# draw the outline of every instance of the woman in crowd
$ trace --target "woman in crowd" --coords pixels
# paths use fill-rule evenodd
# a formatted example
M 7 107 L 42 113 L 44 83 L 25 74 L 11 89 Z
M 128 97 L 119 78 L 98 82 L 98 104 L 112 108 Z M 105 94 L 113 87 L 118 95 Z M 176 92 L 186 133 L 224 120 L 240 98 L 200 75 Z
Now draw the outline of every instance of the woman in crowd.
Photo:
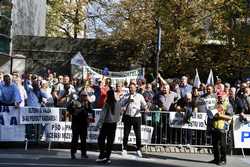
M 98 147 L 99 145 L 100 153 L 98 158 L 95 162 L 111 163 L 110 157 L 113 143 L 114 142 L 116 129 L 117 123 L 120 119 L 120 115 L 121 109 L 120 102 L 116 100 L 114 91 L 111 88 L 107 93 L 107 97 L 106 102 L 101 113 L 101 115 L 98 123 L 97 125 L 99 129 L 100 127 L 100 133 L 98 139 Z M 106 151 L 105 148 L 105 141 L 107 138 L 107 142 Z
M 43 96 L 42 100 L 41 105 L 45 107 L 53 107 L 54 105 L 54 101 L 51 93 L 52 91 L 50 87 L 49 89 L 49 85 L 48 81 L 44 80 L 42 80 L 41 85 L 41 90 L 40 88 L 41 92 L 42 96 Z

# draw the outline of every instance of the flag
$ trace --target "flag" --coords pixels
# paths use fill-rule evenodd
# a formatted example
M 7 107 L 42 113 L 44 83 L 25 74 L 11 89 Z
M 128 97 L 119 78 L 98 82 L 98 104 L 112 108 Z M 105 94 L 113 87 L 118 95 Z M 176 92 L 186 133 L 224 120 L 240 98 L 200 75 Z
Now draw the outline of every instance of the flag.
M 214 85 L 214 79 L 212 69 L 210 69 L 210 71 L 207 81 L 207 83 L 205 84 L 210 85 Z
M 71 64 L 73 64 L 79 66 L 86 66 L 87 64 L 85 60 L 79 51 L 71 60 Z
M 195 71 L 196 71 L 195 77 L 193 85 L 194 87 L 199 88 L 201 83 L 198 72 L 197 68 Z

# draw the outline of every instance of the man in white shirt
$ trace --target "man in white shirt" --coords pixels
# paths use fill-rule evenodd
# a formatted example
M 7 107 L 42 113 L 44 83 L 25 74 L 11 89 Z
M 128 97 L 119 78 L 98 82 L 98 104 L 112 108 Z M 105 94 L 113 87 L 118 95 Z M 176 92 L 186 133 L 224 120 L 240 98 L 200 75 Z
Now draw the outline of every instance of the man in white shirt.
M 123 149 L 122 154 L 125 155 L 127 154 L 127 149 L 128 137 L 131 130 L 131 127 L 132 125 L 135 133 L 136 139 L 137 153 L 139 157 L 142 157 L 141 148 L 141 113 L 139 113 L 143 110 L 148 111 L 147 103 L 142 95 L 138 93 L 136 93 L 136 84 L 134 83 L 130 83 L 129 88 L 129 93 L 126 97 L 125 95 L 122 105 L 124 113 L 123 124 L 124 122 L 124 130 L 123 145 Z

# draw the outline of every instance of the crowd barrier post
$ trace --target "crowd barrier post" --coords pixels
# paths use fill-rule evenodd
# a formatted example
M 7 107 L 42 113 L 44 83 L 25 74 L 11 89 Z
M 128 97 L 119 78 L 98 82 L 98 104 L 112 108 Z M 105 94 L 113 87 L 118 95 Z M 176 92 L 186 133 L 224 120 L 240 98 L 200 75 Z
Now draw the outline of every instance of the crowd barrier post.
M 244 151 L 244 148 L 241 148 L 243 158 L 246 158 Z
M 25 151 L 29 150 L 28 149 L 28 140 L 29 139 L 25 138 Z
M 48 151 L 52 151 L 51 150 L 52 141 L 49 141 L 48 150 Z

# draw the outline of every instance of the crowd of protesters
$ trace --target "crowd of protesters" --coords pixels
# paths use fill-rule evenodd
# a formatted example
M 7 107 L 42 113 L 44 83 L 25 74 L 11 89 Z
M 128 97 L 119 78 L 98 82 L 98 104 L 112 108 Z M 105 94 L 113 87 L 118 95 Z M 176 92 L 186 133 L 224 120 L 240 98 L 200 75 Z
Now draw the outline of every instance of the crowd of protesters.
M 140 148 L 141 146 L 140 125 L 148 121 L 144 118 L 149 113 L 139 113 L 143 110 L 174 111 L 186 113 L 184 122 L 188 124 L 193 112 L 204 112 L 208 113 L 208 119 L 207 124 L 211 132 L 213 138 L 214 158 L 213 162 L 220 165 L 226 163 L 225 139 L 226 132 L 230 124 L 230 120 L 234 114 L 239 114 L 241 123 L 249 123 L 245 114 L 250 114 L 250 83 L 246 81 L 231 86 L 229 83 L 223 83 L 221 79 L 217 78 L 215 85 L 200 84 L 197 88 L 190 83 L 191 79 L 184 76 L 169 83 L 158 74 L 159 86 L 155 82 L 147 83 L 145 79 L 131 80 L 129 84 L 119 82 L 112 88 L 112 82 L 110 78 L 89 79 L 83 80 L 72 78 L 67 75 L 63 75 L 49 74 L 45 77 L 38 76 L 33 74 L 21 75 L 17 72 L 13 72 L 11 75 L 0 72 L 0 105 L 20 107 L 26 106 L 35 107 L 67 107 L 71 112 L 74 118 L 74 108 L 69 108 L 72 103 L 72 99 L 81 99 L 81 102 L 87 100 L 91 108 L 102 108 L 106 112 L 99 123 L 101 131 L 98 142 L 101 152 L 99 158 L 101 161 L 106 155 L 106 159 L 110 159 L 111 147 L 114 140 L 114 135 L 119 116 L 117 116 L 117 102 L 121 100 L 120 109 L 123 113 L 125 128 L 123 143 L 123 153 L 126 154 L 128 135 L 132 125 L 135 131 L 138 155 L 141 156 Z M 153 138 L 157 143 L 164 137 L 168 140 L 172 140 L 165 134 L 157 134 L 157 129 L 162 128 L 169 129 L 166 121 L 160 122 L 154 122 L 155 128 Z M 82 156 L 87 158 L 86 149 L 86 140 L 82 147 Z M 104 157 L 104 144 L 107 136 L 109 146 Z M 76 148 L 75 144 L 72 147 L 72 158 L 75 159 L 74 155 Z M 72 139 L 76 143 L 79 135 L 76 127 L 75 133 L 77 137 Z M 192 144 L 191 137 L 187 137 L 186 144 Z M 191 136 L 191 130 L 187 130 L 185 135 Z M 214 114 L 213 109 L 217 109 L 218 113 Z M 82 138 L 86 138 L 86 128 L 84 134 Z M 164 115 L 162 115 L 160 120 L 165 120 Z M 205 110 L 200 106 L 205 106 Z M 116 117 L 112 116 L 116 113 Z
M 86 80 L 74 79 L 67 75 L 63 76 L 54 74 L 48 74 L 48 76 L 44 77 L 32 74 L 24 75 L 21 76 L 18 72 L 13 72 L 12 75 L 0 72 L 0 99 L 1 105 L 13 106 L 32 106 L 38 107 L 43 106 L 50 107 L 54 106 L 59 107 L 66 107 L 68 102 L 73 94 L 78 94 L 84 90 L 88 95 L 89 100 L 91 103 L 93 108 L 101 108 L 104 106 L 107 92 L 111 87 L 111 79 L 109 78 L 104 79 Z M 211 101 L 215 104 L 218 98 L 222 97 L 223 101 L 227 101 L 233 109 L 233 111 L 241 114 L 244 122 L 244 113 L 248 111 L 250 101 L 249 96 L 250 92 L 249 87 L 249 82 L 243 82 L 233 86 L 228 83 L 223 84 L 220 78 L 218 79 L 214 86 L 210 85 L 201 84 L 199 88 L 191 86 L 188 82 L 188 78 L 184 76 L 179 80 L 175 80 L 170 83 L 168 83 L 160 77 L 160 88 L 156 89 L 155 83 L 147 83 L 145 79 L 141 79 L 133 82 L 136 83 L 137 88 L 137 92 L 141 94 L 145 99 L 150 110 L 154 110 L 156 108 L 166 111 L 174 111 L 183 110 L 186 106 L 187 99 L 188 100 L 192 101 L 192 105 L 197 111 L 199 99 L 202 98 L 206 99 L 210 97 L 210 100 L 214 95 L 215 101 Z M 121 96 L 128 93 L 128 84 L 124 83 L 119 83 L 112 88 Z M 210 110 L 212 105 L 214 104 L 209 104 Z M 211 98 L 210 95 L 210 90 L 211 88 Z

